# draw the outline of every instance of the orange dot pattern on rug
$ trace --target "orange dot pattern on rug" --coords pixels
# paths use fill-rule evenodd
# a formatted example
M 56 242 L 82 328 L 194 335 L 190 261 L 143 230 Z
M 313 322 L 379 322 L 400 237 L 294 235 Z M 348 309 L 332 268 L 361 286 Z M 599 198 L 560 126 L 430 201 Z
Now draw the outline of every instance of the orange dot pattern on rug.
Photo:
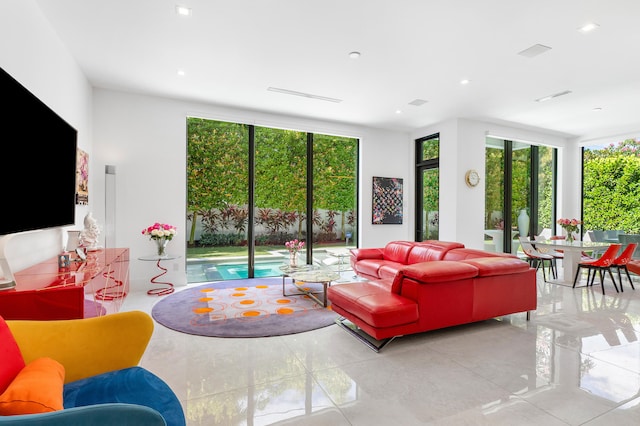
M 212 311 L 213 311 L 213 309 L 209 307 L 198 307 L 194 309 L 194 313 L 201 314 L 206 314 Z M 204 303 L 210 302 L 214 298 L 210 297 L 201 297 L 197 300 Z M 204 288 L 200 290 L 200 292 L 205 293 L 209 293 L 214 291 L 214 289 L 210 288 Z
M 197 298 L 198 305 L 191 308 L 195 314 L 208 316 L 209 321 L 222 321 L 233 318 L 247 320 L 257 320 L 267 318 L 272 315 L 287 315 L 292 316 L 303 314 L 308 310 L 324 309 L 308 297 L 301 295 L 289 297 L 283 297 L 282 288 L 278 286 L 258 285 L 254 287 L 236 287 L 221 289 L 203 288 Z M 286 290 L 288 294 L 294 294 L 300 291 L 292 286 Z

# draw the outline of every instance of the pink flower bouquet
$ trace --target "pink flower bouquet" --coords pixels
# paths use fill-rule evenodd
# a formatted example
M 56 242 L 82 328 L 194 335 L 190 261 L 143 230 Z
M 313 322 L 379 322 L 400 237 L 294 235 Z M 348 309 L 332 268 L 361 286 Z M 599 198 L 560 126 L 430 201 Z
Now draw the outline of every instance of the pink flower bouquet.
M 291 253 L 296 253 L 304 248 L 305 244 L 303 241 L 300 241 L 296 239 L 293 240 L 287 242 L 286 241 L 285 246 L 289 251 Z
M 142 230 L 142 234 L 149 236 L 151 240 L 156 240 L 164 238 L 167 240 L 171 240 L 175 236 L 177 232 L 177 227 L 167 224 L 155 223 L 155 224 L 146 228 Z

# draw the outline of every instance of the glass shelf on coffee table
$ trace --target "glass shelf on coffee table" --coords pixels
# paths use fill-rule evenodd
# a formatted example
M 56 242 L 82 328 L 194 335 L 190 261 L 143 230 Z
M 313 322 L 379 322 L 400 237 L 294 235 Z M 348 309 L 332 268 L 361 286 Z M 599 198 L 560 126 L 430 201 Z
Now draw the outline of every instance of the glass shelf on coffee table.
M 336 280 L 341 276 L 338 273 L 317 265 L 301 265 L 297 266 L 283 265 L 279 268 L 283 273 L 283 296 L 306 295 L 313 299 L 317 303 L 325 307 L 327 306 L 327 289 L 331 282 Z M 286 294 L 285 285 L 285 279 L 287 276 L 291 277 L 293 284 L 301 293 Z M 302 286 L 307 283 L 318 283 L 322 284 L 322 291 L 311 291 Z M 322 301 L 317 297 L 317 293 L 322 295 Z
M 343 272 L 352 270 L 349 261 L 351 253 L 350 253 L 349 249 L 343 248 L 336 248 L 334 249 L 325 249 L 328 257 L 322 260 L 322 264 L 328 267 L 333 270 L 337 271 L 340 276 L 339 282 L 349 282 L 349 278 L 342 278 Z M 358 277 L 355 275 L 351 278 L 354 279 Z

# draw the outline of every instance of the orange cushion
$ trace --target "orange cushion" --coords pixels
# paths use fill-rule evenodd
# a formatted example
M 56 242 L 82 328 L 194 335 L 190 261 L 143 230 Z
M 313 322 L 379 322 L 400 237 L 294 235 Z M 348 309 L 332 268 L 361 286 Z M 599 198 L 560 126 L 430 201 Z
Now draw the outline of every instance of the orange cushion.
M 25 364 L 23 357 L 11 331 L 2 317 L 0 315 L 0 393 L 3 393 L 19 372 L 24 368 Z
M 43 357 L 35 360 L 25 366 L 19 373 L 0 397 L 0 415 L 10 415 L 29 414 L 49 412 L 63 409 L 63 391 L 65 371 L 61 364 L 51 358 Z

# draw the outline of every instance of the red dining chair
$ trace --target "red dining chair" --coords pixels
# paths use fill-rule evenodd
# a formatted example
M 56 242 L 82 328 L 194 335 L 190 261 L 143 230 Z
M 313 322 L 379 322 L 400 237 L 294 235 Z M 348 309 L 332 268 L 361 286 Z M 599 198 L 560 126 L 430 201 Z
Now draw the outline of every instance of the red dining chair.
M 592 286 L 595 278 L 596 272 L 598 272 L 600 276 L 601 286 L 603 295 L 605 293 L 604 286 L 604 272 L 608 271 L 616 292 L 619 292 L 611 268 L 614 267 L 613 262 L 616 258 L 618 252 L 621 247 L 621 244 L 611 244 L 603 254 L 602 256 L 596 259 L 579 261 L 573 285 L 573 288 L 575 288 L 582 267 L 588 269 L 587 284 Z
M 629 243 L 627 246 L 619 256 L 613 260 L 612 268 L 613 267 L 617 268 L 620 285 L 620 290 L 623 291 L 621 270 L 624 270 L 628 278 L 631 288 L 635 290 L 631 277 L 627 268 L 627 266 L 631 260 L 638 243 Z

